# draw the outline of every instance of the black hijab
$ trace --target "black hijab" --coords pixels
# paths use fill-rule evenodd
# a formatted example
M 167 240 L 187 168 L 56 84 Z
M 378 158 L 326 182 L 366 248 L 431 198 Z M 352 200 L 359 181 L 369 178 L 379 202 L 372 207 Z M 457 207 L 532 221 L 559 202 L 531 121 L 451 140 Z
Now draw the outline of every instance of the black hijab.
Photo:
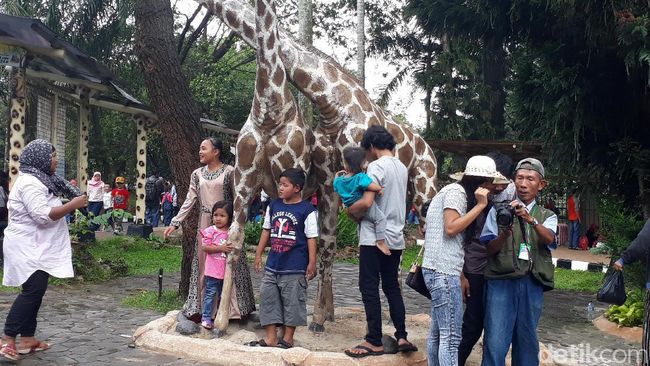
M 55 151 L 53 145 L 47 141 L 42 139 L 36 139 L 27 144 L 21 155 L 19 160 L 20 164 L 20 172 L 31 174 L 41 181 L 49 190 L 52 193 L 57 196 L 62 196 L 71 199 L 81 195 L 80 190 L 64 179 L 51 172 L 52 154 Z

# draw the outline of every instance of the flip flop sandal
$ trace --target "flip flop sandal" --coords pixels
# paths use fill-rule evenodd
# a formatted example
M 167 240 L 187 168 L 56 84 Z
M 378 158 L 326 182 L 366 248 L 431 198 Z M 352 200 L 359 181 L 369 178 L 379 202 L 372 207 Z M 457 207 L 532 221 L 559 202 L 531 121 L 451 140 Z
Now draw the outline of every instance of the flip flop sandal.
M 264 339 L 260 339 L 260 340 L 248 342 L 244 344 L 251 347 L 272 347 L 267 344 Z
M 22 355 L 30 354 L 32 353 L 46 350 L 50 348 L 50 345 L 42 341 L 39 341 L 39 343 L 29 348 L 18 349 L 18 353 Z
M 19 355 L 15 347 L 15 344 L 3 344 L 0 348 L 0 356 L 10 360 L 15 361 L 19 360 Z
M 417 352 L 418 350 L 417 346 L 416 346 L 410 342 L 408 342 L 408 343 L 400 345 L 398 345 L 398 352 L 406 353 L 413 352 Z
M 293 345 L 289 344 L 289 343 L 282 339 L 278 341 L 278 345 L 276 347 L 284 349 L 289 349 L 293 347 Z
M 363 350 L 367 352 L 363 353 L 356 353 L 352 352 L 349 350 L 345 350 L 345 354 L 353 358 L 363 358 L 369 356 L 378 356 L 383 355 L 386 353 L 383 351 L 375 351 L 368 347 L 362 345 L 358 345 L 351 349 L 358 350 Z

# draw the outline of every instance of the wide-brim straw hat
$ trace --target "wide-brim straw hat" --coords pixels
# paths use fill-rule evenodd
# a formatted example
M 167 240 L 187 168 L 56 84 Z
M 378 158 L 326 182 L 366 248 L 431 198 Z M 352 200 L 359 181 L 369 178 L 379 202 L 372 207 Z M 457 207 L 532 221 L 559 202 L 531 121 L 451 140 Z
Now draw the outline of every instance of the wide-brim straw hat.
M 449 176 L 455 180 L 460 181 L 465 175 L 470 176 L 493 178 L 493 184 L 507 184 L 511 182 L 496 169 L 496 165 L 493 159 L 487 156 L 476 155 L 478 156 L 472 156 L 467 162 L 465 171 L 452 174 Z

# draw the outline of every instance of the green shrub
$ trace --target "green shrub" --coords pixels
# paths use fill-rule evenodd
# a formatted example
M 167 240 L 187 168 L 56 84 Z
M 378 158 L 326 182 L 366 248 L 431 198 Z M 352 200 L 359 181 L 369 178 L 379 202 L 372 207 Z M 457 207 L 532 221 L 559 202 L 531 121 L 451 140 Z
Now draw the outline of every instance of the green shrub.
M 614 261 L 618 259 L 622 253 L 636 237 L 643 226 L 644 222 L 638 214 L 627 208 L 621 200 L 614 198 L 608 198 L 601 201 L 599 208 L 599 213 L 601 220 L 600 234 L 605 238 L 608 253 L 611 255 L 611 260 Z M 645 284 L 645 266 L 638 262 L 631 265 L 625 265 L 625 283 L 630 287 L 644 288 Z
M 350 219 L 345 212 L 341 211 L 338 216 L 337 229 L 337 237 L 336 239 L 338 248 L 343 248 L 347 246 L 357 246 L 358 244 L 357 223 Z
M 262 223 L 252 222 L 247 222 L 245 226 L 244 233 L 244 242 L 247 247 L 257 247 L 261 235 L 262 229 Z
M 616 323 L 620 326 L 632 327 L 633 326 L 640 326 L 643 324 L 644 316 L 644 305 L 643 290 L 637 289 L 628 290 L 628 296 L 626 301 L 622 306 L 611 305 L 604 315 L 609 320 Z

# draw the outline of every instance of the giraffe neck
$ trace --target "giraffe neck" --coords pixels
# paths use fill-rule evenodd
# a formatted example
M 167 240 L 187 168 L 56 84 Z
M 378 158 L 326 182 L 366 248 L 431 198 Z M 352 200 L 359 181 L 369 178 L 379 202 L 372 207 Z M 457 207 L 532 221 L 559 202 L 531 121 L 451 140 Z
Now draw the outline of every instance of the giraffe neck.
M 355 106 L 360 107 L 354 111 L 366 122 L 377 113 L 383 114 L 382 110 L 372 102 L 366 91 L 351 73 L 346 70 L 330 57 L 315 49 L 309 49 L 294 39 L 281 29 L 276 29 L 279 50 L 279 54 L 286 69 L 287 76 L 292 83 L 318 107 L 321 117 L 319 128 L 327 132 L 338 132 L 344 123 L 342 112 Z M 232 30 L 238 33 L 242 40 L 252 47 L 257 49 L 260 45 L 255 36 L 255 10 L 243 2 L 236 0 L 208 0 L 202 2 Z
M 256 30 L 257 68 L 255 92 L 252 117 L 258 127 L 268 131 L 271 131 L 288 121 L 293 119 L 297 111 L 290 92 L 286 78 L 286 71 L 279 55 L 280 53 L 277 20 L 273 0 L 256 0 L 257 11 L 255 21 Z

